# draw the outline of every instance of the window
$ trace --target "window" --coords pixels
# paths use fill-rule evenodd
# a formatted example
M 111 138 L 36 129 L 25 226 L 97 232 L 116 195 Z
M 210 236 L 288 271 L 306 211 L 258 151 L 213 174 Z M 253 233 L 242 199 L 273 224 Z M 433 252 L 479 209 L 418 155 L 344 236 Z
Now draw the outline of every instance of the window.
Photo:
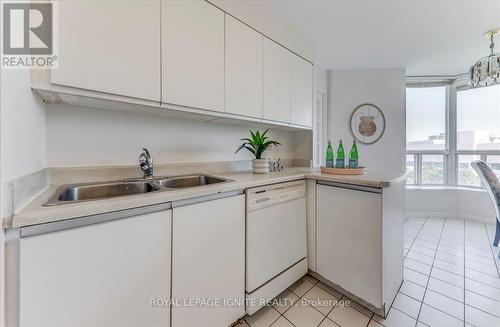
M 421 155 L 422 161 L 421 168 L 422 166 L 421 179 L 421 183 L 424 184 L 442 185 L 445 181 L 444 156 L 442 155 Z
M 471 186 L 480 187 L 481 185 L 480 178 L 473 169 L 470 164 L 472 162 L 481 159 L 479 155 L 457 155 L 457 185 L 462 186 Z
M 499 179 L 500 177 L 500 155 L 487 155 L 487 159 L 486 161 L 487 163 Z
M 468 187 L 482 187 L 479 177 L 469 164 L 476 160 L 483 160 L 492 168 L 496 175 L 500 177 L 500 85 L 473 89 L 456 90 L 455 86 L 421 87 L 421 83 L 419 87 L 407 88 L 407 155 L 406 159 L 407 175 L 407 184 L 426 185 L 454 185 Z
M 495 150 L 500 151 L 500 85 L 467 90 L 457 92 L 457 150 L 469 150 L 474 151 Z
M 406 180 L 407 184 L 415 184 L 416 180 L 416 176 L 415 175 L 416 171 L 415 166 L 415 155 L 411 154 L 412 155 L 406 155 Z
M 446 150 L 446 87 L 426 87 L 424 88 L 407 88 L 406 97 L 406 119 L 407 141 L 407 150 Z

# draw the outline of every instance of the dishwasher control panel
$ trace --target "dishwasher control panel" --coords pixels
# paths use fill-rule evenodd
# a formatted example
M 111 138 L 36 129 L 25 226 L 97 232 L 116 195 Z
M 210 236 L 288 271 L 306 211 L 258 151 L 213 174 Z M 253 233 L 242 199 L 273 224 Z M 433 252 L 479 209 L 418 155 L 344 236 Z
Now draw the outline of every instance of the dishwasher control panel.
M 276 205 L 285 202 L 304 197 L 306 193 L 305 181 L 298 181 L 300 182 L 295 182 L 272 185 L 256 189 L 251 189 L 247 191 L 247 212 L 256 210 Z

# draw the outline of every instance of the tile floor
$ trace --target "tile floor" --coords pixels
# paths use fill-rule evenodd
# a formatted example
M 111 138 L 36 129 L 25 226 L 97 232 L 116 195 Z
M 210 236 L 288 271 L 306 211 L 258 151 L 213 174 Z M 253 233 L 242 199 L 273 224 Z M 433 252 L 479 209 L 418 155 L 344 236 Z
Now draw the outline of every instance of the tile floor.
M 409 219 L 404 226 L 404 281 L 386 319 L 380 318 L 352 301 L 349 306 L 345 301 L 349 299 L 310 276 L 306 276 L 280 295 L 274 305 L 266 307 L 251 316 L 246 316 L 238 326 L 249 327 L 359 327 L 398 327 L 453 326 L 500 327 L 500 281 L 498 253 L 499 248 L 490 246 L 494 233 L 494 225 L 454 219 Z

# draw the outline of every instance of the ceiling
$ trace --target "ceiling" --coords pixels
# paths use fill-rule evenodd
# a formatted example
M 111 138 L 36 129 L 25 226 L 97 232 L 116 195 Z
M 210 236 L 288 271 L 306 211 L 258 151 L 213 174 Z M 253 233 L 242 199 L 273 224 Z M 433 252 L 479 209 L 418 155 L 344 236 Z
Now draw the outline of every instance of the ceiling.
M 500 26 L 500 0 L 472 1 L 449 0 L 441 1 L 423 0 L 419 1 L 405 0 L 382 1 L 300 0 L 265 0 L 259 4 L 264 4 L 277 14 L 290 21 L 316 45 L 316 64 L 326 69 L 356 69 L 406 67 L 408 75 L 452 75 L 466 72 L 477 59 L 489 53 L 489 40 L 483 36 L 485 31 Z M 500 52 L 500 36 L 498 36 L 496 52 Z

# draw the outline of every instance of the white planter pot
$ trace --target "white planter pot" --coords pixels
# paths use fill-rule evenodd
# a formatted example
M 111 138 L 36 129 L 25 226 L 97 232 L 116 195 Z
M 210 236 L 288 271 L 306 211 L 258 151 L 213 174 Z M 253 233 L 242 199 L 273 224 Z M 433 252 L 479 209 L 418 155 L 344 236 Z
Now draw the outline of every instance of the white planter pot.
M 253 173 L 258 174 L 264 174 L 269 172 L 269 159 L 267 158 L 265 159 L 256 159 L 252 160 L 252 163 Z

